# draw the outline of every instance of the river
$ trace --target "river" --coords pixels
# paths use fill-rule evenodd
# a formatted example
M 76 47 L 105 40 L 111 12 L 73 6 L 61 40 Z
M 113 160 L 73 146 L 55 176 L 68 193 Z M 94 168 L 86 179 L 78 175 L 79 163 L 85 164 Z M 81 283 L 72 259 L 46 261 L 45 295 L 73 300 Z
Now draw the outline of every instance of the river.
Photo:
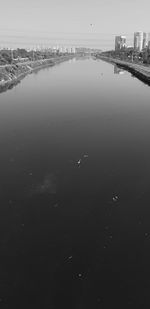
M 5 308 L 17 308 L 21 309 L 46 308 L 55 309 L 59 308 L 74 309 L 107 308 L 121 309 L 126 308 L 148 308 L 150 304 L 149 290 L 150 286 L 149 276 L 150 272 L 150 213 L 149 202 L 150 166 L 150 88 L 130 74 L 102 61 L 89 58 L 79 58 L 42 70 L 27 76 L 17 86 L 0 94 L 0 286 L 0 301 Z

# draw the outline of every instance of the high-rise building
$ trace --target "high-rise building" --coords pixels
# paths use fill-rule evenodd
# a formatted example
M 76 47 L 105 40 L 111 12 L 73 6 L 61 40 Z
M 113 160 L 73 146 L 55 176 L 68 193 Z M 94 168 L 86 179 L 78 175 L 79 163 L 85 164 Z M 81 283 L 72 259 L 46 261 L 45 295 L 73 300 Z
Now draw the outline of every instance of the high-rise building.
M 148 45 L 148 33 L 144 32 L 143 35 L 143 49 L 145 49 Z
M 115 39 L 115 50 L 121 50 L 125 48 L 126 46 L 126 37 L 124 36 L 116 36 Z
M 147 36 L 147 46 L 150 51 L 150 33 L 148 33 Z
M 134 50 L 139 51 L 141 51 L 143 48 L 143 32 L 135 32 L 134 35 Z
M 75 51 L 75 47 L 71 47 L 71 53 L 73 53 L 74 55 Z

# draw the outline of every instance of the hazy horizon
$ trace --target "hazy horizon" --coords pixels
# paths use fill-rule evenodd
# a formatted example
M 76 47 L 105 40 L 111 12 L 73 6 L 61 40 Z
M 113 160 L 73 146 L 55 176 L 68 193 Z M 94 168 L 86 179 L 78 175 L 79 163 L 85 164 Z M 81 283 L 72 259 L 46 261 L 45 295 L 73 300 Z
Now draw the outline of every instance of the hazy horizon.
M 67 0 L 60 1 L 60 0 L 51 1 L 45 0 L 42 1 L 28 0 L 24 3 L 20 4 L 20 0 L 8 1 L 2 4 L 2 11 L 3 13 L 0 20 L 0 46 L 25 47 L 37 45 L 65 45 L 84 46 L 102 49 L 110 49 L 114 48 L 114 39 L 115 35 L 126 35 L 128 45 L 133 45 L 133 35 L 134 31 L 150 31 L 149 22 L 149 11 L 150 5 L 148 0 L 143 0 L 141 8 L 141 2 L 138 0 L 122 2 L 118 0 L 112 0 L 111 2 L 108 0 L 89 0 L 80 2 L 79 0 L 75 2 Z M 143 13 L 143 7 L 146 8 Z

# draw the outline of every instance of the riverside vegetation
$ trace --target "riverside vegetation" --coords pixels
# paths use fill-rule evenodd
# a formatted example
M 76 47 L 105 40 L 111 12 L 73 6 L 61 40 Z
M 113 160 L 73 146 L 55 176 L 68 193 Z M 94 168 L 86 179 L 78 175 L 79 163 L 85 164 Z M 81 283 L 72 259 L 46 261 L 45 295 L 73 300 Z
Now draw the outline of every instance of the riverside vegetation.
M 43 51 L 33 51 L 27 52 L 27 51 L 23 49 L 19 49 L 15 51 L 6 50 L 2 50 L 0 53 L 0 91 L 3 91 L 13 87 L 16 83 L 20 82 L 21 79 L 26 75 L 44 67 L 51 66 L 55 65 L 55 64 L 69 59 L 75 56 L 73 55 L 75 54 L 61 54 L 57 52 L 53 53 L 49 51 L 41 52 Z
M 113 50 L 95 54 L 95 58 L 103 60 L 106 61 L 121 67 L 130 72 L 139 79 L 143 81 L 147 84 L 150 85 L 150 52 L 148 49 L 144 50 L 141 52 L 134 51 L 134 49 L 132 48 L 127 48 L 117 51 Z

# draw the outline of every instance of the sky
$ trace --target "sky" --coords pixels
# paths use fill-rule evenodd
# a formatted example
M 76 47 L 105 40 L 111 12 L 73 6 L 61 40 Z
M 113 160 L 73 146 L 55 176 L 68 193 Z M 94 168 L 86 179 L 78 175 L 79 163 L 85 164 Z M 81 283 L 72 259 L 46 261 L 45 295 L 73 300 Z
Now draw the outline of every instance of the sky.
M 0 18 L 0 47 L 6 46 L 15 47 L 24 47 L 22 46 L 30 47 L 39 45 L 40 46 L 53 46 L 60 45 L 84 46 L 103 49 L 102 50 L 114 49 L 114 35 L 126 35 L 128 45 L 133 45 L 133 33 L 136 31 L 143 31 L 150 32 L 149 14 L 150 8 L 150 1 L 148 0 L 91 0 L 28 0 L 24 1 L 18 0 L 1 1 Z

